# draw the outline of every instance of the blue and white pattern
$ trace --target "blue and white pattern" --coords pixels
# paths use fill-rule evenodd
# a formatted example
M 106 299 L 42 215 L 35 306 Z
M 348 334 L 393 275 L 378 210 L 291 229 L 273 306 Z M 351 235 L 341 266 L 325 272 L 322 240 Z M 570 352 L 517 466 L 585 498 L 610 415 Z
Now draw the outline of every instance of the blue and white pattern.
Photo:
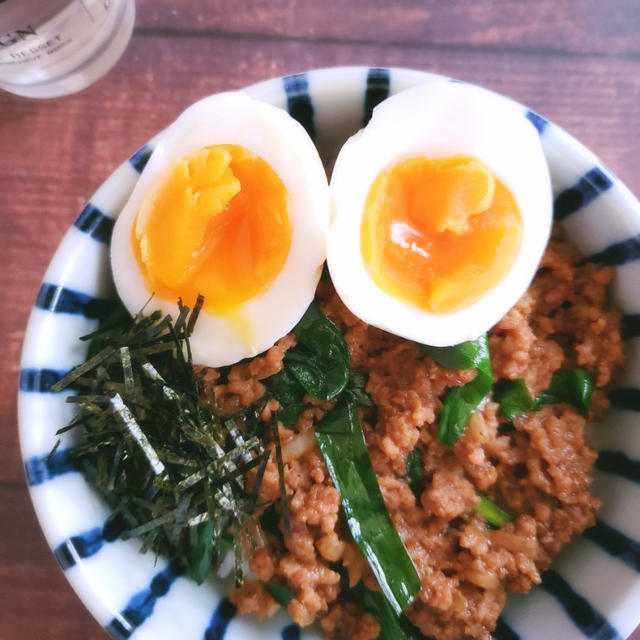
M 76 338 L 91 331 L 110 309 L 114 295 L 108 260 L 109 242 L 115 219 L 153 150 L 153 140 L 120 166 L 93 196 L 66 235 L 47 270 L 30 318 L 22 356 L 19 391 L 19 425 L 24 467 L 34 505 L 50 547 L 73 587 L 108 634 L 116 640 L 236 640 L 244 638 L 321 638 L 316 629 L 301 630 L 282 614 L 264 624 L 235 616 L 235 608 L 224 595 L 228 585 L 213 579 L 199 587 L 181 575 L 180 568 L 170 560 L 139 554 L 136 542 L 119 540 L 120 523 L 107 522 L 109 511 L 87 484 L 68 456 L 70 441 L 64 437 L 59 449 L 50 457 L 56 430 L 67 423 L 73 413 L 63 394 L 51 394 L 50 387 L 85 356 L 85 346 Z M 555 201 L 554 214 L 586 257 L 616 266 L 615 299 L 625 316 L 627 367 L 618 387 L 611 392 L 612 409 L 604 422 L 589 429 L 590 442 L 602 452 L 595 468 L 594 492 L 605 501 L 595 526 L 573 541 L 561 553 L 539 587 L 526 596 L 511 594 L 494 636 L 498 640 L 598 639 L 622 640 L 640 623 L 640 349 L 640 205 L 630 192 L 592 154 L 560 128 L 523 106 L 522 115 L 530 120 L 539 133 L 551 172 Z M 312 71 L 254 85 L 246 90 L 254 97 L 287 109 L 300 121 L 313 138 L 328 168 L 344 140 L 368 121 L 375 105 L 392 93 L 440 77 L 422 72 L 397 69 L 353 67 Z

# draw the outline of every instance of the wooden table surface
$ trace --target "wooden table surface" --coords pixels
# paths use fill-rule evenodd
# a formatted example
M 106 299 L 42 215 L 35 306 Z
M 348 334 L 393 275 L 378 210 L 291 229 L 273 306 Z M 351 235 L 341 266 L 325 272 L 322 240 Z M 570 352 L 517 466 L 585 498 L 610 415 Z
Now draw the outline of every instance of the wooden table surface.
M 414 0 L 376 1 L 314 0 L 138 0 L 135 34 L 121 61 L 105 77 L 78 95 L 47 101 L 29 100 L 0 92 L 0 254 L 3 262 L 0 360 L 3 364 L 0 381 L 0 640 L 104 640 L 106 635 L 85 610 L 54 561 L 36 521 L 27 492 L 18 445 L 16 403 L 19 358 L 27 318 L 46 267 L 58 243 L 90 195 L 113 169 L 190 103 L 207 94 L 240 87 L 270 77 L 318 67 L 359 64 L 404 66 L 433 71 L 477 83 L 516 98 L 568 130 L 596 153 L 636 194 L 640 195 L 640 8 L 639 0 Z

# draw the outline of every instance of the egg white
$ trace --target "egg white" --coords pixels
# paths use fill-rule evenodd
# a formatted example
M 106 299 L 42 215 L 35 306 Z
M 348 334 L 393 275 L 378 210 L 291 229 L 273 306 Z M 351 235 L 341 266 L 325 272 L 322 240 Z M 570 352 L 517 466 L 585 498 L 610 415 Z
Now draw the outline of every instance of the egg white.
M 134 314 L 140 311 L 151 295 L 135 256 L 131 240 L 132 228 L 143 200 L 158 178 L 182 158 L 206 146 L 224 144 L 245 147 L 266 161 L 279 177 L 287 190 L 292 232 L 291 246 L 284 266 L 266 291 L 246 301 L 230 314 L 215 314 L 208 310 L 202 311 L 190 340 L 194 363 L 215 367 L 231 364 L 266 350 L 295 326 L 313 298 L 325 258 L 326 235 L 329 219 L 329 195 L 326 175 L 314 144 L 302 126 L 283 110 L 250 98 L 242 92 L 227 92 L 207 97 L 189 107 L 162 134 L 130 197 L 119 216 L 114 228 L 111 245 L 111 265 L 117 292 L 129 312 Z M 147 314 L 157 309 L 176 317 L 178 300 L 164 300 L 155 295 L 144 309 Z
M 338 155 L 330 182 L 332 221 L 327 240 L 327 260 L 332 280 L 339 295 L 350 311 L 367 323 L 402 337 L 433 346 L 448 346 L 478 337 L 496 323 L 517 301 L 526 290 L 536 271 L 549 237 L 552 220 L 552 199 L 549 172 L 537 131 L 526 118 L 521 106 L 505 98 L 476 86 L 446 81 L 433 81 L 398 93 L 377 106 L 368 125 L 345 143 Z M 372 183 L 381 171 L 406 158 L 421 156 L 432 158 L 449 157 L 457 154 L 470 154 L 482 160 L 507 187 L 517 202 L 522 218 L 522 244 L 511 269 L 499 283 L 469 307 L 450 313 L 432 313 L 396 299 L 379 288 L 366 271 L 360 249 L 360 230 L 365 201 Z

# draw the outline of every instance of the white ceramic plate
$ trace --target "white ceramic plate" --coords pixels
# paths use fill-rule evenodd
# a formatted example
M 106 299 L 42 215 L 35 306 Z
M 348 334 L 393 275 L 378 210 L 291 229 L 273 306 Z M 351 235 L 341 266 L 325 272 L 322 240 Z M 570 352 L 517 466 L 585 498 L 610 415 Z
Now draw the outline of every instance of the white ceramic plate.
M 234 616 L 234 608 L 224 596 L 226 587 L 213 579 L 201 587 L 175 573 L 167 561 L 138 553 L 137 542 L 116 540 L 116 532 L 104 527 L 109 511 L 69 461 L 67 439 L 51 458 L 47 458 L 56 440 L 55 431 L 69 421 L 72 412 L 63 394 L 52 394 L 48 388 L 85 355 L 78 337 L 93 330 L 114 296 L 107 251 L 113 223 L 153 148 L 152 141 L 119 167 L 99 189 L 67 232 L 47 270 L 29 321 L 22 355 L 19 397 L 20 442 L 31 496 L 47 541 L 74 589 L 101 625 L 117 640 L 235 640 L 251 638 L 320 638 L 316 628 L 300 630 L 283 613 L 266 622 Z M 525 596 L 511 594 L 494 636 L 499 640 L 568 640 L 586 638 L 613 640 L 625 639 L 640 621 L 640 267 L 640 205 L 630 192 L 587 150 L 563 130 L 521 106 L 539 132 L 551 172 L 555 198 L 555 214 L 584 255 L 616 266 L 615 298 L 625 316 L 627 365 L 621 386 L 611 393 L 612 408 L 604 422 L 590 431 L 591 443 L 601 452 L 596 466 L 594 492 L 605 501 L 595 527 L 574 539 L 559 555 L 540 586 Z M 289 110 L 314 139 L 327 166 L 331 165 L 341 143 L 367 121 L 375 104 L 394 92 L 441 77 L 422 72 L 399 69 L 353 67 L 318 70 L 271 80 L 247 88 L 249 95 Z

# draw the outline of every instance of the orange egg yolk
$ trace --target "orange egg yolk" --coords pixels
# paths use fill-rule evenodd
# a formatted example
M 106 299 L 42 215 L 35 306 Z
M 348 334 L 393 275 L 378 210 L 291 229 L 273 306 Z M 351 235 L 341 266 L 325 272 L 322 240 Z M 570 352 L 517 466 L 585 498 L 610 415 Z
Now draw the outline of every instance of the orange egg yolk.
M 263 292 L 272 282 L 283 267 L 291 245 L 292 227 L 288 209 L 288 195 L 285 186 L 268 163 L 245 148 L 231 145 L 219 145 L 204 148 L 183 158 L 168 170 L 146 197 L 138 214 L 132 236 L 133 247 L 150 292 L 173 303 L 180 297 L 187 304 L 192 304 L 200 293 L 205 297 L 205 308 L 219 312 L 231 311 L 247 300 Z
M 471 155 L 457 155 L 451 157 L 434 159 L 416 157 L 404 160 L 381 172 L 374 181 L 366 198 L 361 225 L 361 249 L 365 267 L 376 284 L 392 297 L 433 313 L 452 312 L 469 306 L 497 284 L 506 274 L 514 263 L 522 239 L 522 218 L 512 194 L 484 163 Z

